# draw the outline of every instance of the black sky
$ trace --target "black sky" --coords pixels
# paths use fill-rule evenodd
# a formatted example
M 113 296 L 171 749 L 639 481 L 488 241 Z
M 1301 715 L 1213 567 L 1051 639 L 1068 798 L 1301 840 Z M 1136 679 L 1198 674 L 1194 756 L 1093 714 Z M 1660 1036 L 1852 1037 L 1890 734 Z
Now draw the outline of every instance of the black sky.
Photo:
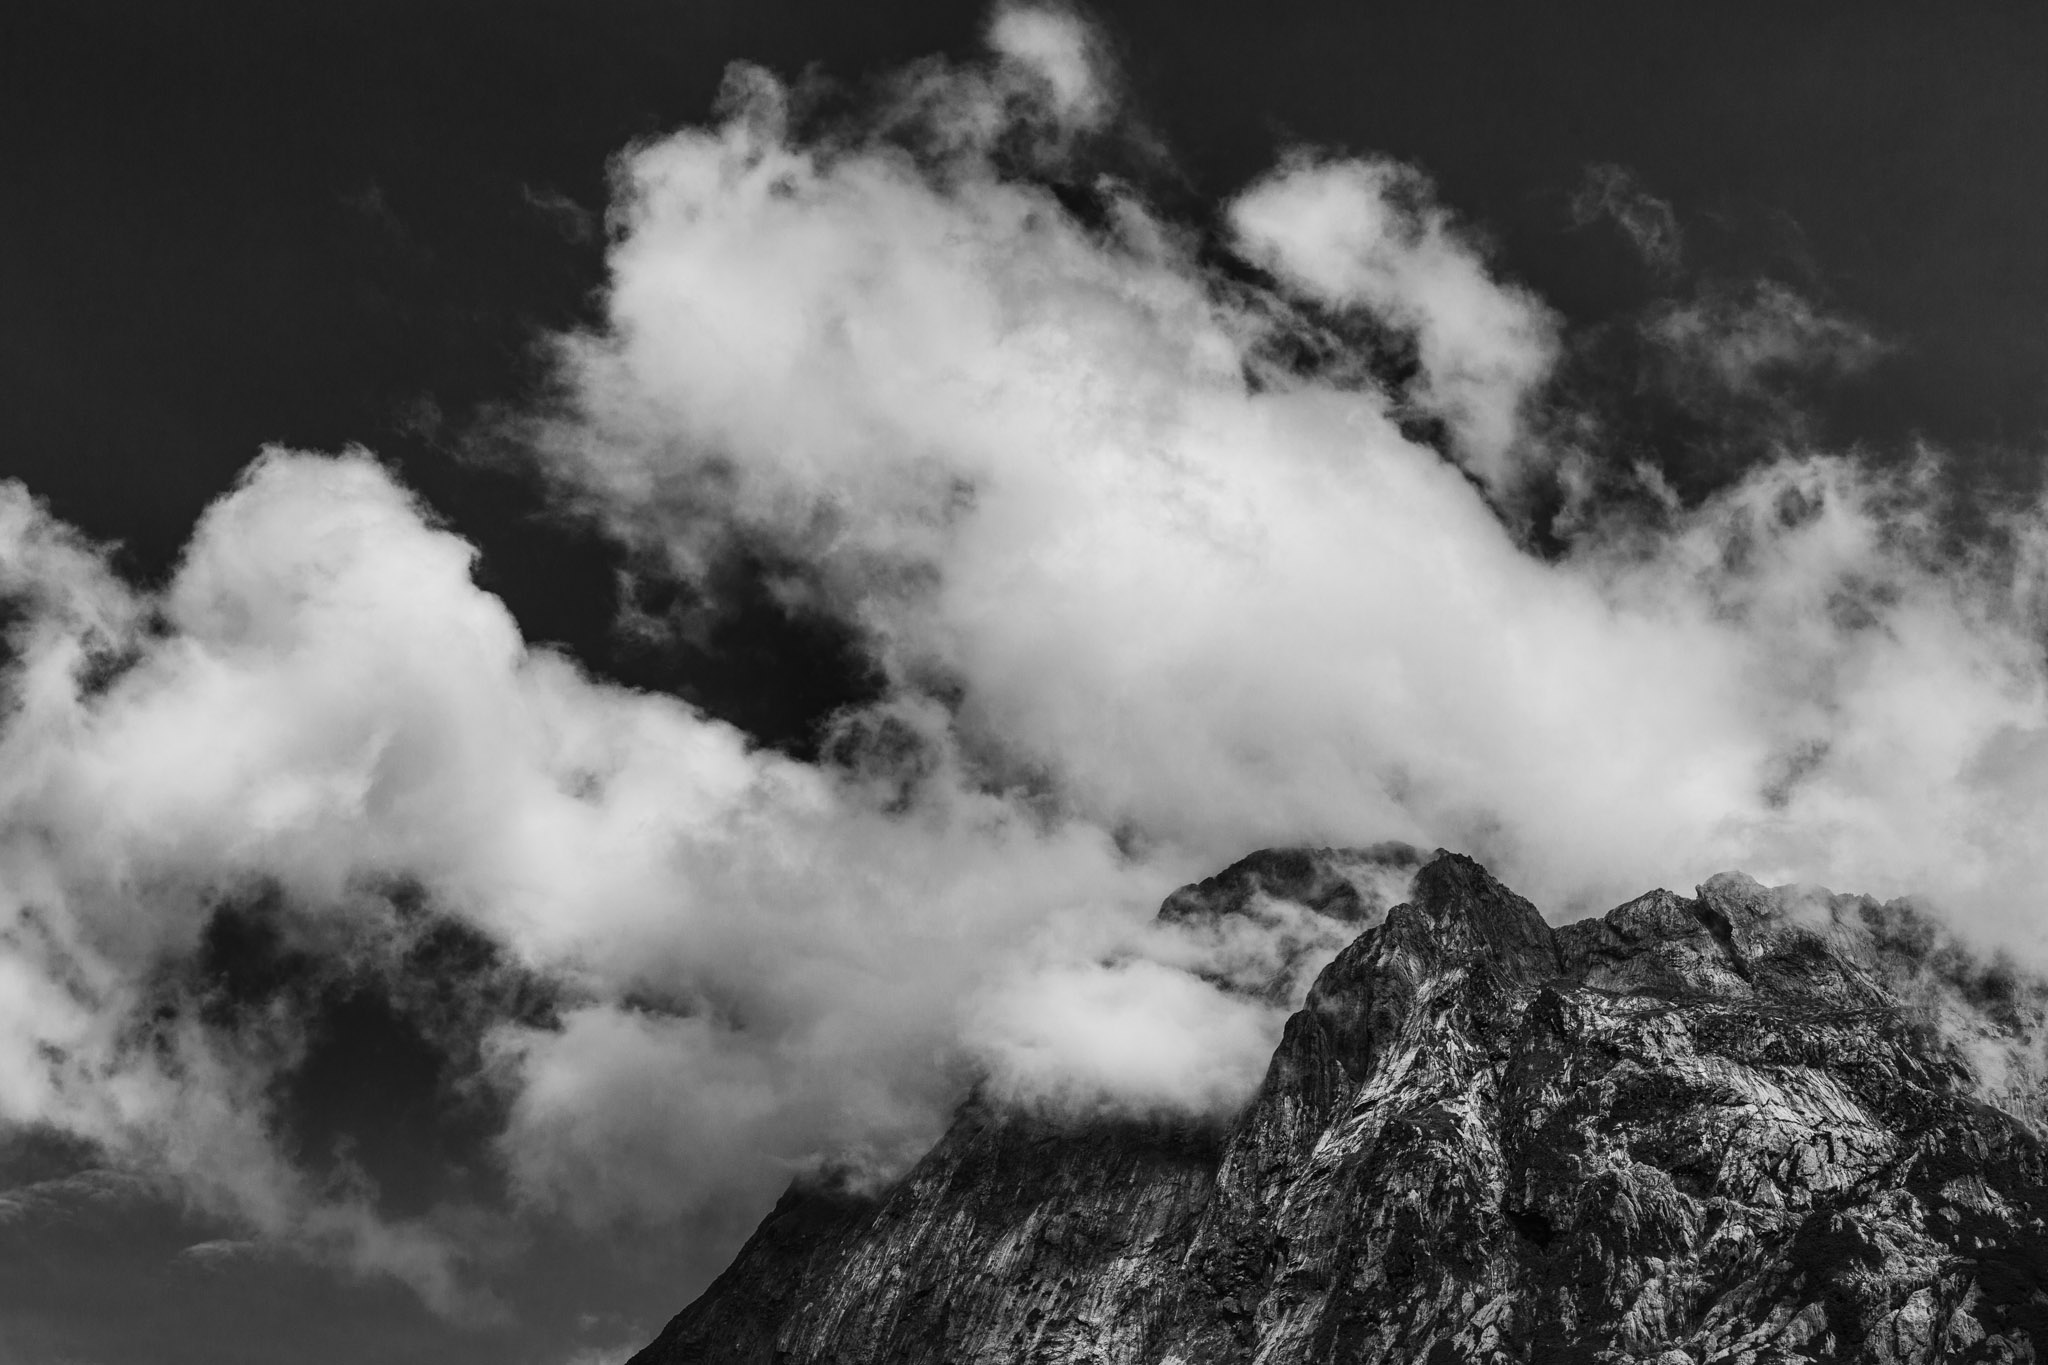
M 802 749 L 819 717 L 864 684 L 830 626 L 787 619 L 734 567 L 726 615 L 707 635 L 657 654 L 615 632 L 619 551 L 554 511 L 485 432 L 492 414 L 530 404 L 545 378 L 541 339 L 599 315 L 608 157 L 631 143 L 706 117 L 728 60 L 856 80 L 932 53 L 972 53 L 985 15 L 979 4 L 691 0 L 211 0 L 185 5 L 29 0 L 0 14 L 0 476 L 18 478 L 91 536 L 121 542 L 123 567 L 146 581 L 166 574 L 195 518 L 266 441 L 319 449 L 369 445 L 484 552 L 479 577 L 510 604 L 530 639 L 561 641 L 600 674 L 680 692 L 769 742 Z M 1959 479 L 2016 498 L 2037 490 L 2048 387 L 2048 9 L 2023 4 L 1279 3 L 1229 6 L 1130 0 L 1092 7 L 1120 49 L 1136 113 L 1172 154 L 1150 191 L 1198 220 L 1293 143 L 1388 154 L 1427 170 L 1447 203 L 1494 241 L 1498 266 L 1563 312 L 1591 377 L 1613 379 L 1598 340 L 1635 319 L 1659 291 L 1773 278 L 1870 329 L 1889 349 L 1870 370 L 1816 392 L 1816 437 L 1898 458 L 1923 439 L 1954 454 Z M 196 1234 L 173 1209 L 107 1228 L 73 1224 L 56 1245 L 0 1252 L 25 1276 L 0 1295 L 0 1352 L 35 1361 L 86 1348 L 112 1360 L 512 1359 L 504 1334 L 439 1325 L 389 1288 L 337 1288 L 320 1272 L 166 1264 Z M 551 1309 L 569 1321 L 579 1294 L 604 1326 L 657 1325 L 688 1255 L 658 1237 L 551 1278 Z M 1687 240 L 1685 282 L 1658 279 L 1607 224 L 1575 224 L 1570 204 L 1590 165 L 1615 164 L 1673 207 Z M 1731 476 L 1741 456 L 1692 448 L 1623 381 L 1613 419 L 1695 493 Z M 407 1042 L 388 1020 L 357 1021 L 355 1051 L 327 1056 L 332 1095 L 346 1096 Z M 134 1307 L 125 1325 L 75 1269 L 98 1266 Z M 8 1148 L 13 1178 L 64 1168 L 63 1156 Z M 400 1094 L 378 1140 L 409 1132 Z M 347 984 L 325 983 L 344 1032 Z

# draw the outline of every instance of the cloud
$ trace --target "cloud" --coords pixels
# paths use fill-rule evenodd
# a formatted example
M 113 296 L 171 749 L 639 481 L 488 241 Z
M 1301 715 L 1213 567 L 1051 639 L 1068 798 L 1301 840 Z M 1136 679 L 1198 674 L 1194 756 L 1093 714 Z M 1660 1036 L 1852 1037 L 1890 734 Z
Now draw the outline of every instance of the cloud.
M 1112 113 L 1114 102 L 1111 74 L 1099 35 L 1066 8 L 1006 2 L 995 9 L 987 34 L 990 50 L 1008 67 L 1042 80 L 1050 96 L 1050 108 L 1059 123 L 1084 131 L 1102 126 Z
M 579 244 L 595 240 L 599 233 L 599 217 L 565 193 L 550 186 L 537 187 L 522 183 L 519 187 L 520 198 L 532 210 L 550 220 L 565 238 Z
M 1598 481 L 1600 452 L 1656 465 L 1696 484 L 1707 469 L 1727 472 L 1803 450 L 1825 423 L 1827 389 L 1861 376 L 1899 349 L 1895 342 L 1779 280 L 1762 277 L 1685 278 L 1683 234 L 1671 205 L 1650 193 L 1623 167 L 1589 165 L 1569 207 L 1575 227 L 1610 219 L 1656 276 L 1656 294 L 1626 326 L 1592 328 L 1574 341 L 1572 360 L 1579 369 L 1566 382 L 1612 423 L 1604 439 L 1586 439 L 1558 461 L 1564 482 Z M 1585 430 L 1590 412 L 1554 415 L 1553 431 Z M 1619 433 L 1630 424 L 1641 433 L 1633 441 Z
M 483 1016 L 475 1085 L 505 1098 L 495 1147 L 520 1207 L 594 1225 L 617 1217 L 739 1219 L 793 1171 L 842 1154 L 898 1165 L 930 1138 L 973 1066 L 954 1041 L 977 987 L 1038 943 L 1052 911 L 1077 915 L 1111 935 L 1143 922 L 1181 865 L 1120 853 L 1110 832 L 983 791 L 961 776 L 944 734 L 929 739 L 914 800 L 848 736 L 845 769 L 810 768 L 765 752 L 677 701 L 592 682 L 564 657 L 525 646 L 504 607 L 471 582 L 472 553 L 369 459 L 270 452 L 205 516 L 161 595 L 123 587 L 94 552 L 12 489 L 0 587 L 19 607 L 0 785 L 0 1006 L 4 1117 L 81 1136 L 258 1234 L 362 1272 L 400 1275 L 444 1312 L 476 1318 L 499 1310 L 473 1283 L 505 1228 L 477 1207 L 445 1204 L 401 1216 L 347 1154 L 328 1175 L 295 1159 L 278 1085 L 310 1056 L 313 1023 L 292 994 L 237 995 L 204 965 L 229 910 L 280 938 L 273 960 L 339 955 L 352 982 L 410 1001 L 404 970 L 420 934 L 392 887 L 477 936 L 554 995 L 539 1015 L 504 1012 L 504 993 L 436 1004 L 444 1031 Z M 485 989 L 475 974 L 440 978 L 442 992 Z M 1218 992 L 1184 971 L 1192 996 Z
M 270 1251 L 264 1243 L 233 1238 L 216 1238 L 188 1245 L 178 1252 L 173 1261 L 206 1273 L 229 1273 L 247 1261 L 265 1259 Z
M 1103 44 L 1070 12 L 999 10 L 987 62 L 915 67 L 866 122 L 803 137 L 773 76 L 737 69 L 718 117 L 623 155 L 603 325 L 555 344 L 563 401 L 523 430 L 562 497 L 675 578 L 703 585 L 734 552 L 773 552 L 791 594 L 845 624 L 882 678 L 882 699 L 838 716 L 821 762 L 792 761 L 675 699 L 612 686 L 522 635 L 471 574 L 475 552 L 367 455 L 269 451 L 203 516 L 170 583 L 139 589 L 14 485 L 0 487 L 0 593 L 12 606 L 0 753 L 0 1119 L 78 1135 L 264 1240 L 409 1282 L 447 1313 L 487 1315 L 490 1259 L 526 1219 L 683 1221 L 706 1239 L 732 1236 L 793 1171 L 900 1169 L 970 1088 L 1049 1109 L 1215 1117 L 1253 1085 L 1290 1005 L 1346 931 L 1272 896 L 1223 923 L 1152 923 L 1162 894 L 1263 844 L 1408 842 L 1469 850 L 1559 916 L 1740 865 L 1765 878 L 1926 893 L 1981 934 L 2034 950 L 2048 780 L 2048 687 L 2039 646 L 2048 520 L 2028 509 L 1960 559 L 1945 540 L 1931 465 L 1885 474 L 1838 452 L 1794 451 L 1691 508 L 1663 498 L 1536 555 L 1498 509 L 1555 459 L 1544 438 L 1557 319 L 1492 266 L 1415 173 L 1383 160 L 1297 154 L 1236 197 L 1215 234 L 1162 218 L 1134 187 L 1088 174 L 1088 143 L 1115 122 Z M 283 1095 L 320 1044 L 305 992 L 250 986 L 213 961 L 227 912 L 262 922 L 277 954 L 389 998 L 452 1072 L 436 1101 L 473 1103 L 509 1198 L 396 1206 L 369 1156 L 301 1151 Z M 1731 375 L 1759 374 L 1832 332 L 1769 297 L 1699 343 Z M 448 1000 L 404 987 L 424 925 L 457 925 L 487 967 L 433 978 Z M 1444 424 L 1443 451 L 1412 436 L 1418 411 Z
M 1794 290 L 1775 281 L 1762 280 L 1741 288 L 1707 288 L 1691 299 L 1669 303 L 1651 313 L 1643 325 L 1645 336 L 1665 354 L 1670 379 L 1681 397 L 1707 409 L 1730 398 L 1757 399 L 1780 397 L 1789 381 L 1850 375 L 1867 368 L 1885 353 L 1888 347 L 1860 323 L 1822 310 Z
M 1228 209 L 1239 251 L 1318 303 L 1338 309 L 1362 309 L 1415 336 L 1419 355 L 1421 403 L 1449 423 L 1462 458 L 1496 491 L 1509 481 L 1523 428 L 1523 406 L 1556 359 L 1556 321 L 1532 295 L 1492 278 L 1475 246 L 1455 229 L 1418 172 L 1390 161 L 1295 159 L 1239 196 Z
M 1560 911 L 1595 910 L 1645 886 L 1735 866 L 1841 884 L 1930 890 L 2016 931 L 2036 857 L 2005 780 L 1972 777 L 2043 721 L 2031 608 L 2033 514 L 1997 550 L 1960 565 L 1944 557 L 1931 476 L 1881 473 L 1840 454 L 1794 451 L 1692 508 L 1654 497 L 1654 516 L 1595 517 L 1562 556 L 1533 556 L 1484 496 L 1547 461 L 1539 414 L 1554 321 L 1522 288 L 1498 281 L 1413 174 L 1384 162 L 1296 156 L 1232 201 L 1227 240 L 1280 281 L 1267 291 L 1207 266 L 1189 235 L 1113 184 L 1091 218 L 989 159 L 930 175 L 888 140 L 812 146 L 743 119 L 677 133 L 629 157 L 604 330 L 563 340 L 559 365 L 575 401 L 537 436 L 548 468 L 616 533 L 691 578 L 736 542 L 768 544 L 801 566 L 818 601 L 857 629 L 896 696 L 934 705 L 978 779 L 1033 775 L 1072 817 L 1222 860 L 1258 843 L 1396 838 L 1468 848 Z M 1420 397 L 1453 420 L 1455 464 L 1403 433 L 1412 393 L 1358 365 L 1301 373 L 1273 356 L 1331 344 L 1323 309 L 1372 313 L 1416 339 Z M 1839 330 L 1768 289 L 1704 349 L 1737 380 Z
M 91 1168 L 68 1175 L 40 1180 L 0 1190 L 0 1227 L 16 1228 L 26 1224 L 31 1229 L 53 1224 L 107 1224 L 116 1222 L 121 1211 L 159 1193 L 147 1180 L 133 1173 Z
M 1671 204 L 1647 191 L 1627 169 L 1607 162 L 1589 165 L 1569 205 L 1573 223 L 1581 228 L 1603 218 L 1610 219 L 1629 241 L 1647 265 L 1659 273 L 1671 273 L 1681 265 L 1684 249 L 1683 233 Z
M 637 1334 L 630 1339 L 609 1347 L 589 1347 L 577 1350 L 565 1360 L 564 1365 L 623 1365 L 645 1345 L 645 1334 Z
M 991 1061 L 990 1092 L 1003 1101 L 1049 1106 L 1060 1112 L 1210 1112 L 1235 1108 L 1264 1075 L 1279 1027 L 1291 1009 L 1252 998 L 1221 996 L 1201 979 L 1159 963 L 1136 959 L 1110 963 L 1057 963 L 1000 984 L 980 1004 L 969 1035 Z

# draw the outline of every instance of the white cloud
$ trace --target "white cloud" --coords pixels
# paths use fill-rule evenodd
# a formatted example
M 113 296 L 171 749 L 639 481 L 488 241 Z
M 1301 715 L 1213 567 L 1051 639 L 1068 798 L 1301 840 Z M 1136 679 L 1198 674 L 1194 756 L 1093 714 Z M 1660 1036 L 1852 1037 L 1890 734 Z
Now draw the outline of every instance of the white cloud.
M 979 1004 L 969 1037 L 991 1061 L 990 1092 L 999 1099 L 1068 1112 L 1129 1111 L 1175 1114 L 1225 1111 L 1242 1102 L 1265 1072 L 1280 1027 L 1291 1008 L 1228 994 L 1185 972 L 1143 958 L 1109 963 L 1059 963 L 1030 970 L 997 985 Z
M 1331 307 L 1362 309 L 1416 336 L 1423 379 L 1422 399 L 1451 425 L 1460 456 L 1496 490 L 1509 482 L 1523 429 L 1523 406 L 1550 371 L 1556 352 L 1555 319 L 1532 295 L 1492 278 L 1476 248 L 1453 227 L 1446 212 L 1432 202 L 1427 183 L 1412 169 L 1384 160 L 1315 161 L 1298 157 L 1243 193 L 1229 208 L 1230 222 L 1244 255 L 1270 269 L 1288 285 Z
M 811 569 L 823 601 L 857 626 L 901 696 L 941 695 L 978 770 L 1042 774 L 1075 815 L 1219 861 L 1260 843 L 1397 838 L 1471 848 L 1555 909 L 1582 910 L 1728 866 L 1889 891 L 1930 890 L 2015 934 L 2028 922 L 2037 854 L 2005 755 L 2045 724 L 2026 555 L 1945 562 L 1933 535 L 1931 478 L 1878 473 L 1840 455 L 1800 452 L 1657 524 L 1610 521 L 1552 561 L 1527 553 L 1461 470 L 1401 435 L 1389 396 L 1347 369 L 1341 383 L 1289 374 L 1266 360 L 1276 342 L 1314 329 L 1286 300 L 1219 279 L 1125 191 L 1107 228 L 1081 223 L 1049 195 L 983 161 L 930 178 L 888 146 L 839 140 L 827 153 L 741 122 L 680 132 L 630 158 L 605 331 L 563 343 L 577 411 L 542 434 L 551 468 L 627 539 L 663 550 L 689 576 L 736 538 L 767 540 Z M 1417 336 L 1426 395 L 1452 419 L 1462 458 L 1496 490 L 1548 456 L 1523 420 L 1554 350 L 1549 312 L 1490 271 L 1413 174 L 1385 162 L 1294 159 L 1238 197 L 1228 219 L 1236 244 L 1305 296 L 1370 312 Z M 1771 336 L 1808 315 L 1773 304 Z M 1742 365 L 1778 354 L 1751 336 Z
M 1053 909 L 1109 924 L 1140 923 L 1179 866 L 1131 862 L 1106 833 L 975 792 L 939 752 L 923 799 L 900 813 L 859 778 L 773 757 L 676 701 L 592 683 L 561 657 L 525 646 L 504 607 L 470 582 L 471 548 L 441 529 L 370 459 L 270 453 L 200 522 L 178 573 L 156 603 L 120 588 L 91 553 L 19 498 L 5 590 L 30 604 L 15 634 L 19 705 L 0 734 L 0 1018 L 0 1103 L 9 1122 L 53 1124 L 171 1180 L 206 1207 L 346 1266 L 404 1276 L 444 1311 L 477 1316 L 494 1308 L 465 1285 L 474 1212 L 447 1208 L 410 1221 L 378 1216 L 370 1190 L 318 1183 L 280 1153 L 267 1083 L 302 1053 L 289 1018 L 265 1018 L 251 1035 L 204 1022 L 173 989 L 213 906 L 246 887 L 277 886 L 297 922 L 345 924 L 358 941 L 396 933 L 374 888 L 405 880 L 565 993 L 559 1028 L 505 1023 L 488 1042 L 493 1077 L 514 1099 L 500 1149 L 524 1201 L 577 1219 L 735 1217 L 796 1167 L 847 1151 L 899 1163 L 941 1123 L 967 1063 L 954 1044 L 963 1000 L 1036 937 Z M 95 654 L 125 659 L 117 677 L 89 687 Z
M 1069 10 L 1035 4 L 1007 3 L 996 7 L 988 31 L 988 45 L 999 58 L 1043 81 L 1050 94 L 1053 112 L 1064 125 L 1084 131 L 1102 126 L 1114 108 L 1110 78 L 1099 35 Z

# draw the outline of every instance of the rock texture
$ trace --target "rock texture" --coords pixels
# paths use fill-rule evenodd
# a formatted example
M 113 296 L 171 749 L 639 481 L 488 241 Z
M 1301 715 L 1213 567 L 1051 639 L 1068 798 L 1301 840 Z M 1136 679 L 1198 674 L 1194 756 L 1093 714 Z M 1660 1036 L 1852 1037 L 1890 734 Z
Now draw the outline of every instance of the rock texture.
M 895 1187 L 872 1199 L 806 1187 L 787 1193 L 726 1273 L 635 1359 L 634 1365 L 918 1365 L 925 1362 L 1529 1362 L 2030 1361 L 2048 1345 L 2048 1206 L 2043 1144 L 2027 1117 L 1987 1101 L 1981 1044 L 2017 1049 L 2038 1019 L 2016 976 L 1948 949 L 1910 908 L 1716 878 L 1688 899 L 1662 890 L 1559 930 L 1469 859 L 1441 852 L 1415 872 L 1410 900 L 1381 915 L 1345 892 L 1346 872 L 1366 854 L 1271 852 L 1168 900 L 1166 915 L 1242 912 L 1244 891 L 1326 901 L 1340 919 L 1369 925 L 1323 970 L 1287 1027 L 1259 1093 L 1227 1124 L 1206 1127 L 1130 1120 L 1062 1121 L 969 1103 L 939 1145 Z M 1939 1017 L 1944 1007 L 1977 1021 L 1974 1042 Z

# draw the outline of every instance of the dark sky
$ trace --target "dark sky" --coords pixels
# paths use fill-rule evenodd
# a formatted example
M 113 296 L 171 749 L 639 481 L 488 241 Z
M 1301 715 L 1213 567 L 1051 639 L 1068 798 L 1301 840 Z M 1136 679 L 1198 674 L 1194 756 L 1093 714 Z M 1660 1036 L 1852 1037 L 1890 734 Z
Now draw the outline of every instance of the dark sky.
M 530 403 L 545 375 L 538 340 L 598 314 L 608 157 L 632 142 L 705 118 L 728 60 L 856 79 L 931 53 L 971 53 L 984 18 L 978 4 L 650 0 L 214 0 L 184 5 L 27 0 L 0 16 L 0 464 L 147 581 L 166 575 L 194 519 L 263 444 L 371 447 L 483 551 L 480 579 L 506 599 L 531 639 L 564 642 L 599 674 L 679 692 L 769 742 L 802 750 L 818 717 L 864 685 L 831 627 L 782 615 L 736 567 L 725 618 L 707 636 L 657 653 L 614 632 L 616 549 L 549 508 L 488 432 L 490 415 Z M 1954 478 L 2006 498 L 2033 492 L 2048 398 L 2048 12 L 2038 5 L 1470 3 L 1202 5 L 1160 0 L 1095 6 L 1120 51 L 1136 112 L 1171 153 L 1151 192 L 1198 220 L 1292 143 L 1388 153 L 1432 174 L 1442 199 L 1494 241 L 1497 265 L 1562 311 L 1587 385 L 1608 385 L 1613 421 L 1696 496 L 1739 469 L 1743 450 L 1687 445 L 1679 418 L 1633 391 L 1610 343 L 1659 291 L 1774 278 L 1874 333 L 1886 351 L 1870 369 L 1809 395 L 1813 435 L 1896 458 L 1922 439 L 1954 454 Z M 543 1307 L 520 1333 L 439 1324 L 398 1291 L 287 1263 L 179 1258 L 179 1248 L 229 1234 L 140 1197 L 80 1195 L 76 1207 L 0 1217 L 0 1356 L 21 1361 L 562 1360 L 570 1343 L 658 1325 L 702 1267 L 661 1231 L 532 1247 L 511 1280 Z M 331 981 L 317 988 L 335 1039 L 291 1105 L 310 1133 L 349 1127 L 397 1171 L 447 1135 L 406 1112 L 407 1095 L 431 1093 L 434 1058 L 408 1058 L 406 1031 Z M 1687 243 L 1684 281 L 1655 278 L 1607 223 L 1575 223 L 1572 200 L 1592 165 L 1617 165 L 1672 206 Z M 21 1183 L 90 1166 L 90 1156 L 22 1136 L 0 1175 Z

